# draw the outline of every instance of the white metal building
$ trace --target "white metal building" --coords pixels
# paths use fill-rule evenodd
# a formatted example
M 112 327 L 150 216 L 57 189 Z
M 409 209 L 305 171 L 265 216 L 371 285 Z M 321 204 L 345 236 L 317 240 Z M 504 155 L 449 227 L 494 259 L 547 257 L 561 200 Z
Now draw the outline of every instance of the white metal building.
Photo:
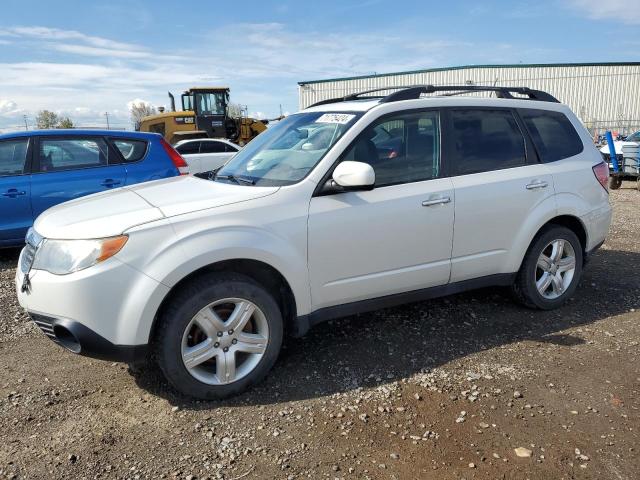
M 622 134 L 640 130 L 640 62 L 622 63 L 585 63 L 486 65 L 439 68 L 384 74 L 299 82 L 299 104 L 301 109 L 319 101 L 386 86 L 435 85 L 476 85 L 523 86 L 548 92 L 570 107 L 594 134 L 607 129 L 617 130 Z

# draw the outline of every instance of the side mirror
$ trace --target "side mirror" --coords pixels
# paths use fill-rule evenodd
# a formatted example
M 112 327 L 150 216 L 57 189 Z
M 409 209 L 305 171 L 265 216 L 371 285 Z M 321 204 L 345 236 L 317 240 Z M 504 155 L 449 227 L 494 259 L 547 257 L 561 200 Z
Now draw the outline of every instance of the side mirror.
M 375 183 L 375 173 L 371 165 L 362 162 L 350 161 L 342 161 L 335 169 L 332 176 L 333 181 L 338 187 L 342 187 L 342 191 L 355 190 L 365 190 L 372 189 Z

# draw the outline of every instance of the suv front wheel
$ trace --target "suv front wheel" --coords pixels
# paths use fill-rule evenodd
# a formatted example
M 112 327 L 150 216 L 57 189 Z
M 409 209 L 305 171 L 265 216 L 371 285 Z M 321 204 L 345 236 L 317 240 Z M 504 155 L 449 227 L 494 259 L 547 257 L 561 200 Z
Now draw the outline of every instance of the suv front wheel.
M 541 231 L 534 240 L 526 254 L 513 287 L 514 292 L 518 300 L 528 307 L 546 310 L 557 308 L 567 301 L 575 291 L 582 273 L 583 259 L 583 247 L 574 232 L 565 227 L 557 225 L 550 225 Z
M 282 344 L 283 328 L 282 315 L 276 302 L 267 291 L 248 277 L 236 274 L 214 273 L 194 279 L 176 295 L 161 315 L 161 326 L 156 336 L 155 351 L 158 363 L 165 376 L 174 387 L 184 394 L 202 399 L 221 399 L 238 394 L 260 381 L 274 365 Z

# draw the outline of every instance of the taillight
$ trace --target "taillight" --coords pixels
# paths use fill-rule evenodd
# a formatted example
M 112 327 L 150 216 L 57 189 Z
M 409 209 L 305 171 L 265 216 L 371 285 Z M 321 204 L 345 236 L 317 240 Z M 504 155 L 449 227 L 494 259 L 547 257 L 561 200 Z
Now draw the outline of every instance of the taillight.
M 181 155 L 163 138 L 160 142 L 162 146 L 181 175 L 189 175 L 189 167 L 187 163 Z
M 609 168 L 605 162 L 602 162 L 592 167 L 595 176 L 598 181 L 608 193 Z

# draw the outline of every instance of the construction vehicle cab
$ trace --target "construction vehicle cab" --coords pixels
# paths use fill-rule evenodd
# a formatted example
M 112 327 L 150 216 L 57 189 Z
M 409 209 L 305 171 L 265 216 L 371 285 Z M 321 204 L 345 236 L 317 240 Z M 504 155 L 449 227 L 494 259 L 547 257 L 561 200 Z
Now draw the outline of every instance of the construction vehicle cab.
M 184 92 L 181 97 L 182 103 L 182 110 L 185 112 L 194 112 L 195 122 L 195 130 L 198 132 L 206 132 L 206 137 L 215 138 L 227 138 L 228 136 L 226 121 L 228 116 L 229 92 L 229 88 L 223 87 L 216 88 L 212 87 L 195 87 Z M 172 103 L 172 110 L 176 110 L 171 95 Z
M 176 111 L 175 98 L 170 92 L 171 111 L 149 116 L 142 119 L 139 127 L 140 131 L 160 133 L 169 143 L 174 144 L 181 140 L 197 138 L 224 138 L 243 146 L 257 135 L 266 129 L 267 120 L 258 120 L 247 117 L 238 112 L 234 115 L 230 114 L 229 105 L 230 89 L 226 87 L 194 87 L 183 92 L 181 96 L 182 111 Z

